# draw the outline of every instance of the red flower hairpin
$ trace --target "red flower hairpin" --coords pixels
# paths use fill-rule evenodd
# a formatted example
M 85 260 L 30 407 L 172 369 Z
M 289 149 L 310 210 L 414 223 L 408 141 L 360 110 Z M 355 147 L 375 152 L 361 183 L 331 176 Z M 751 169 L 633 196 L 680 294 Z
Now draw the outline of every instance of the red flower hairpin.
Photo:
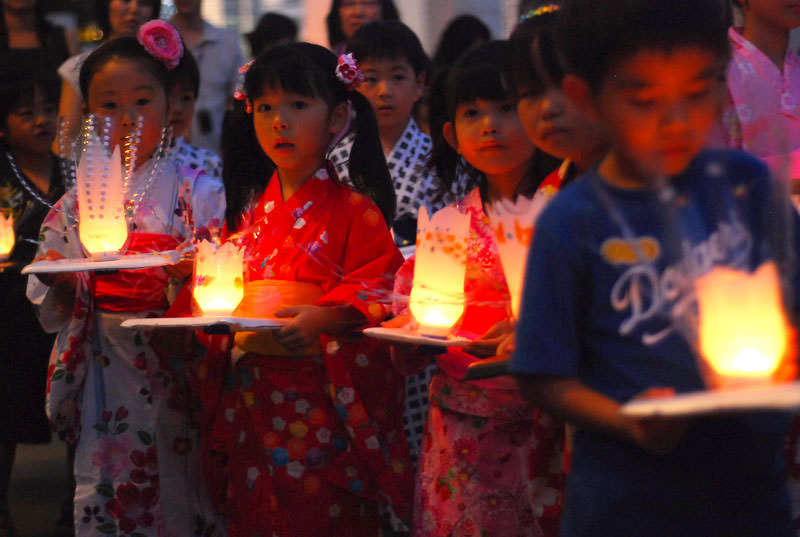
M 363 72 L 360 69 L 359 63 L 354 57 L 352 53 L 341 55 L 340 54 L 335 72 L 339 81 L 346 85 L 348 91 L 352 91 L 359 87 L 365 79 Z
M 184 53 L 184 47 L 180 36 L 178 32 L 174 27 L 162 20 L 151 20 L 141 26 L 137 34 L 137 40 L 145 49 L 150 54 L 157 60 L 163 63 L 168 70 L 176 69 Z

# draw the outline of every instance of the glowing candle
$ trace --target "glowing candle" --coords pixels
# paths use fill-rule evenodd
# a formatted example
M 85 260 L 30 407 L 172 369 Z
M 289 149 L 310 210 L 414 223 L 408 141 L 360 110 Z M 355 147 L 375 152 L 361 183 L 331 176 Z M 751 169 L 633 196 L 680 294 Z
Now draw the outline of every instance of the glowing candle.
M 464 311 L 464 281 L 466 266 L 466 252 L 465 245 L 469 224 L 469 216 L 449 206 L 437 212 L 429 220 L 427 212 L 423 206 L 418 213 L 417 244 L 413 283 L 410 299 L 410 311 L 419 325 L 419 332 L 427 335 L 446 336 Z
M 230 315 L 243 299 L 243 253 L 230 241 L 219 247 L 203 239 L 198 245 L 195 263 L 194 286 L 193 295 L 205 316 L 221 316 Z
M 15 237 L 13 225 L 14 225 L 14 219 L 12 214 L 4 215 L 0 214 L 0 259 L 7 257 L 11 252 L 15 243 Z
M 699 340 L 700 352 L 712 374 L 712 384 L 721 387 L 747 383 L 769 382 L 787 355 L 789 332 L 782 305 L 780 284 L 777 266 L 772 261 L 763 264 L 752 274 L 718 266 L 695 282 L 699 311 Z
M 124 215 L 124 198 L 122 176 L 122 169 L 119 146 L 115 148 L 110 157 L 97 133 L 91 132 L 88 136 L 76 173 L 76 187 L 78 191 L 79 235 L 81 242 L 87 251 L 94 257 L 103 257 L 118 252 L 127 240 L 127 226 Z

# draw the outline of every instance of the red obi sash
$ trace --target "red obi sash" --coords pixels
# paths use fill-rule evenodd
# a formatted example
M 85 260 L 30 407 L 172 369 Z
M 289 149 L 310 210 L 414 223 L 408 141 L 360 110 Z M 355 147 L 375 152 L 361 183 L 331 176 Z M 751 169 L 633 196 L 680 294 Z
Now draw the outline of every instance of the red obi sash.
M 111 311 L 140 311 L 166 309 L 169 305 L 164 291 L 168 281 L 168 276 L 162 266 L 140 270 L 122 270 L 112 273 L 92 273 L 93 295 L 96 307 Z M 181 241 L 176 237 L 162 234 L 144 233 L 130 233 L 126 244 L 127 252 L 131 254 L 175 249 Z

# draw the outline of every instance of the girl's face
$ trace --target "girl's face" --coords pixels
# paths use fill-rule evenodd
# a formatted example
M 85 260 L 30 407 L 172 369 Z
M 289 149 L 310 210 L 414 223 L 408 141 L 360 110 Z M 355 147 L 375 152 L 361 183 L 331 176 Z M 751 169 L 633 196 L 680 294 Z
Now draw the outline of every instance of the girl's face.
M 517 110 L 526 133 L 536 147 L 561 159 L 581 160 L 584 155 L 591 152 L 601 144 L 601 135 L 596 125 L 569 100 L 560 87 L 551 85 L 541 94 L 523 91 L 517 103 Z
M 787 32 L 795 28 L 800 27 L 800 2 L 793 0 L 748 0 L 742 3 L 745 19 L 745 26 L 752 24 L 755 18 L 762 24 L 783 31 Z
M 43 155 L 48 153 L 55 135 L 55 125 L 57 113 L 57 104 L 50 99 L 37 87 L 34 91 L 32 100 L 13 109 L 7 116 L 5 129 L 0 133 L 7 143 L 13 153 L 23 152 L 34 155 Z
M 361 27 L 371 22 L 382 20 L 382 8 L 380 0 L 342 0 L 339 8 L 339 12 L 342 32 L 348 39 Z
M 326 102 L 318 97 L 308 97 L 281 89 L 268 87 L 252 102 L 254 127 L 259 144 L 267 155 L 276 165 L 282 179 L 296 178 L 301 179 L 309 177 L 322 165 L 327 148 L 333 134 L 343 128 L 346 117 L 346 105 L 340 105 L 332 112 Z
M 111 118 L 112 124 L 111 145 L 122 145 L 126 137 L 132 133 L 138 118 L 142 117 L 143 125 L 137 156 L 137 166 L 151 156 L 160 143 L 162 130 L 168 124 L 168 103 L 164 86 L 137 61 L 123 58 L 114 58 L 99 69 L 92 78 L 89 85 L 87 106 L 88 112 L 99 116 Z
M 457 151 L 474 167 L 485 174 L 490 183 L 501 176 L 522 178 L 533 155 L 534 147 L 526 135 L 512 100 L 496 101 L 478 99 L 473 102 L 459 104 L 456 109 L 454 122 L 445 125 L 445 135 Z M 448 135 L 449 130 L 454 136 Z
M 114 37 L 125 36 L 135 36 L 140 26 L 152 18 L 154 13 L 155 0 L 110 0 L 108 12 L 109 16 L 109 21 Z

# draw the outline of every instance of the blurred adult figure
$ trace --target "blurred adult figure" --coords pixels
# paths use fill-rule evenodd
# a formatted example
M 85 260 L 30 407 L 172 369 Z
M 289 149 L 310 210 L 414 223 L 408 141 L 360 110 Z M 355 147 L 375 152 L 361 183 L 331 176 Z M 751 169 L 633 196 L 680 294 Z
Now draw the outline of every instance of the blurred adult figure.
M 200 76 L 200 86 L 189 138 L 191 144 L 219 154 L 220 150 L 222 121 L 224 113 L 229 103 L 238 80 L 238 69 L 244 62 L 237 35 L 232 31 L 216 27 L 201 17 L 202 0 L 174 0 L 176 12 L 168 21 L 177 28 L 181 35 L 187 48 L 191 51 L 198 65 Z
M 68 36 L 63 28 L 53 25 L 45 21 L 44 0 L 0 0 L 2 11 L 0 18 L 0 64 L 8 66 L 14 65 L 19 74 L 32 73 L 34 68 L 39 72 L 50 72 L 55 75 L 56 70 L 69 56 L 77 52 L 77 44 L 72 34 Z
M 140 26 L 148 21 L 159 17 L 161 8 L 161 0 L 95 0 L 95 18 L 105 40 L 123 36 L 135 36 Z M 82 114 L 83 103 L 79 83 L 79 75 L 81 67 L 91 51 L 89 50 L 72 56 L 63 63 L 57 70 L 62 79 L 62 85 L 59 106 L 59 122 L 66 122 L 60 133 L 70 139 L 78 133 Z M 59 153 L 59 139 L 53 143 L 53 151 Z M 23 1 L 21 0 L 2 0 L 6 1 Z
M 326 21 L 330 46 L 336 55 L 344 53 L 346 49 L 346 42 L 359 28 L 368 23 L 380 20 L 399 20 L 399 15 L 397 9 L 392 0 L 333 0 Z
M 290 18 L 280 14 L 271 12 L 263 14 L 254 29 L 250 32 L 244 35 L 250 48 L 251 56 L 254 58 L 264 53 L 275 46 L 296 41 L 298 32 L 297 24 Z

